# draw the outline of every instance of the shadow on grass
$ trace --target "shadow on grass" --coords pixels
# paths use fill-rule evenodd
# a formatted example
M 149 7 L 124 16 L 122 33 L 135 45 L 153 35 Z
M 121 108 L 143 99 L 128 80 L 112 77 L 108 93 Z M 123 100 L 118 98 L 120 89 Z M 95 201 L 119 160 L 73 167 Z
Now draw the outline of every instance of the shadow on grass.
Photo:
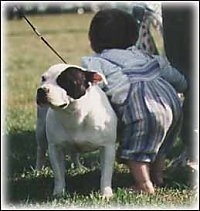
M 6 141 L 6 147 L 5 145 L 6 154 L 5 152 L 6 161 L 5 159 L 7 169 L 8 177 L 12 177 L 16 174 L 22 173 L 24 170 L 28 170 L 29 169 L 35 165 L 36 155 L 36 147 L 35 132 L 33 131 L 24 131 L 21 133 L 12 133 L 5 137 Z
M 53 182 L 53 178 L 49 176 L 48 177 L 32 178 L 23 178 L 16 180 L 10 180 L 8 183 L 8 187 L 7 202 L 12 203 L 20 203 L 28 201 L 35 202 L 41 202 L 45 201 L 52 200 Z M 99 192 L 100 188 L 100 170 L 97 170 L 80 175 L 70 176 L 72 175 L 66 175 L 67 191 L 72 196 L 74 193 L 85 196 L 93 192 Z M 114 190 L 120 187 L 127 187 L 131 185 L 131 179 L 129 174 L 119 173 L 115 172 L 113 176 L 113 190 Z
M 17 133 L 9 134 L 6 138 L 7 145 L 6 150 L 7 177 L 5 181 L 6 182 L 7 194 L 6 198 L 9 203 L 25 202 L 29 200 L 34 201 L 45 201 L 51 198 L 53 189 L 53 184 L 54 180 L 52 176 L 48 174 L 37 177 L 31 176 L 28 174 L 33 171 L 35 165 L 36 155 L 36 146 L 35 135 L 34 131 L 24 131 L 21 133 Z M 70 172 L 66 177 L 67 189 L 70 194 L 77 193 L 83 195 L 87 195 L 93 191 L 100 191 L 100 178 L 99 155 L 96 151 L 93 153 L 87 153 L 80 158 L 85 167 L 92 169 L 83 174 L 70 175 Z M 131 184 L 131 180 L 129 174 L 126 174 L 115 171 L 113 177 L 113 188 L 121 187 L 125 187 Z M 71 164 L 70 160 L 66 160 L 66 168 L 69 169 Z M 49 162 L 47 157 L 47 166 L 50 166 Z
M 9 180 L 8 185 L 7 202 L 12 203 L 25 203 L 26 201 L 37 202 L 43 202 L 47 201 L 52 200 L 53 183 L 54 181 L 52 177 L 48 176 L 49 177 L 29 178 L 23 178 L 16 180 Z M 97 170 L 80 175 L 76 175 L 72 176 L 70 175 L 66 175 L 67 191 L 72 197 L 74 193 L 84 196 L 88 195 L 93 192 L 99 192 L 100 188 L 100 170 Z M 113 190 L 114 190 L 120 187 L 127 187 L 131 185 L 131 179 L 129 174 L 119 173 L 115 172 L 113 176 Z
M 35 202 L 41 202 L 51 200 L 52 196 L 54 180 L 52 174 L 47 173 L 39 176 L 35 176 L 31 173 L 35 164 L 36 156 L 36 146 L 35 135 L 34 131 L 24 131 L 23 133 L 19 133 L 11 134 L 7 137 L 7 149 L 6 156 L 8 168 L 7 169 L 7 175 L 6 182 L 7 192 L 6 201 L 10 203 L 24 203 L 28 201 Z M 80 173 L 73 174 L 69 171 L 65 178 L 66 180 L 68 193 L 73 195 L 75 193 L 82 195 L 87 195 L 94 191 L 97 192 L 100 190 L 100 178 L 99 155 L 98 153 L 88 153 L 82 156 L 81 159 L 82 163 L 90 170 L 82 174 L 78 174 Z M 118 188 L 125 188 L 131 186 L 133 181 L 129 173 L 125 171 L 120 171 L 118 167 L 114 169 L 113 179 L 112 182 L 114 191 Z M 177 174 L 177 172 L 172 172 L 178 175 L 168 175 L 168 179 L 166 181 L 168 187 L 181 187 L 176 184 L 187 184 L 188 176 L 186 173 Z M 66 169 L 70 169 L 71 164 L 70 160 L 66 160 Z M 49 162 L 47 157 L 47 166 L 50 166 Z

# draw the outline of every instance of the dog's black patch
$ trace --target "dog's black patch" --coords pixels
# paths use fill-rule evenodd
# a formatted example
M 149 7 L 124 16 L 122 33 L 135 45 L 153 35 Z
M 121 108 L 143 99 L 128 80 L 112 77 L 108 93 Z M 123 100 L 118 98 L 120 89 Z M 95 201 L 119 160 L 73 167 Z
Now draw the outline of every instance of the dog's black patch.
M 94 73 L 90 72 L 84 71 L 82 69 L 74 67 L 69 67 L 60 74 L 57 79 L 57 84 L 61 87 L 66 90 L 67 94 L 68 95 L 74 99 L 78 99 L 86 93 L 86 89 L 89 87 L 89 83 L 87 82 L 91 81 L 92 77 L 89 75 Z

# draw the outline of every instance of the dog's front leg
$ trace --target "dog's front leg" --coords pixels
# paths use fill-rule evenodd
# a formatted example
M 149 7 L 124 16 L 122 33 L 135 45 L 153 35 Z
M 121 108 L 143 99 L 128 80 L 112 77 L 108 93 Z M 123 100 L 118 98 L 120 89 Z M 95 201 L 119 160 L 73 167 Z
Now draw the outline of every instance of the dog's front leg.
M 101 154 L 101 180 L 100 184 L 101 188 L 101 192 L 104 198 L 108 198 L 112 197 L 113 194 L 112 189 L 112 177 L 114 165 L 115 157 L 115 145 L 109 145 L 104 147 L 103 147 L 100 152 Z
M 49 152 L 49 156 L 52 167 L 54 174 L 54 188 L 53 195 L 57 197 L 60 197 L 64 195 L 65 193 L 65 171 L 64 154 L 63 150 L 53 144 L 49 144 L 49 149 L 48 147 Z
M 36 135 L 35 133 L 37 143 L 37 147 L 36 162 L 36 167 L 35 165 L 36 170 L 41 170 L 44 165 L 45 161 L 45 154 L 47 150 L 47 146 L 46 131 L 46 116 L 48 109 L 48 107 L 42 107 L 38 106 L 37 109 L 37 116 L 36 131 Z

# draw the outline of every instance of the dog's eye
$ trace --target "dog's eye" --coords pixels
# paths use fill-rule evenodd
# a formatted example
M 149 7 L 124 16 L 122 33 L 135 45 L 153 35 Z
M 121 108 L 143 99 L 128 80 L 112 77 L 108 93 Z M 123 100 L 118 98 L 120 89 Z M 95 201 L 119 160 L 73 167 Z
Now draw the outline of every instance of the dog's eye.
M 42 76 L 41 79 L 42 82 L 45 82 L 46 80 L 45 76 Z

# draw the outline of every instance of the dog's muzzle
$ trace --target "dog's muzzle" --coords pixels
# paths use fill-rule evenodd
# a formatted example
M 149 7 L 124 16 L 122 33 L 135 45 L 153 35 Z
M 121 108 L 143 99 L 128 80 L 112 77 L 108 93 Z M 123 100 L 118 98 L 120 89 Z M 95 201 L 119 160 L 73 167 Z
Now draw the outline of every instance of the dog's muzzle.
M 38 88 L 37 90 L 36 101 L 38 105 L 45 104 L 49 103 L 48 102 L 47 93 L 50 91 L 46 88 Z

